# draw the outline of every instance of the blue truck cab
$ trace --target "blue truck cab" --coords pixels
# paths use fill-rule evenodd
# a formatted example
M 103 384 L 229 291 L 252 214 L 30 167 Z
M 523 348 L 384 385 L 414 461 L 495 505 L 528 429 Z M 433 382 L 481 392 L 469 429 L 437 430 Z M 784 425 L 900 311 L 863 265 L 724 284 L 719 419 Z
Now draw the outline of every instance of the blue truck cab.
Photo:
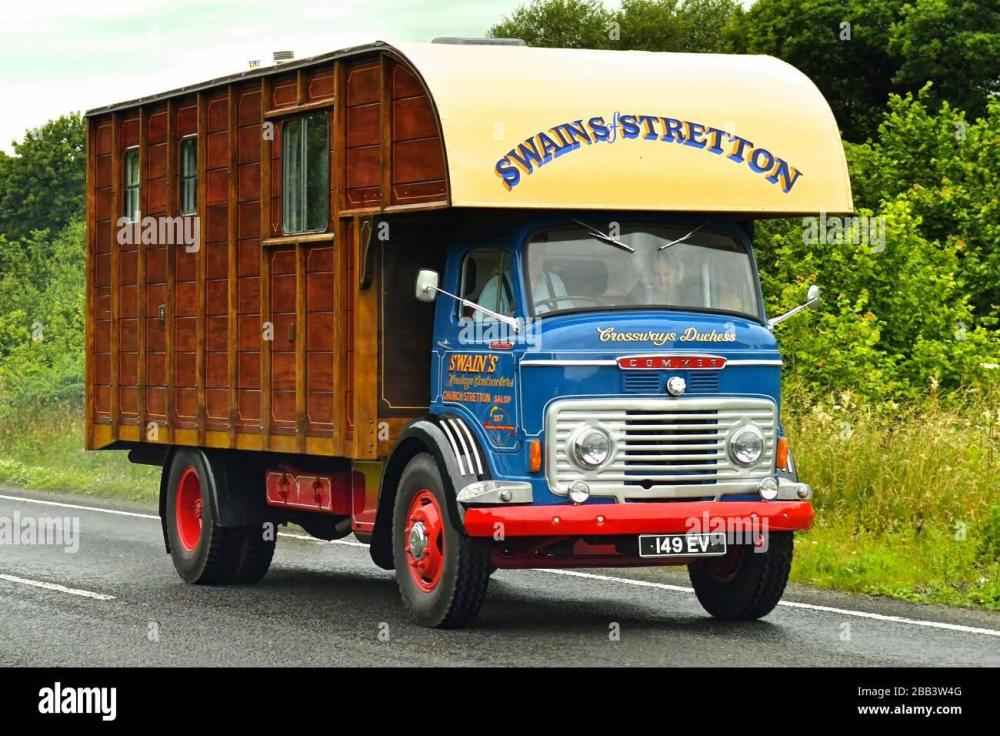
M 781 596 L 792 560 L 792 532 L 808 528 L 813 518 L 810 486 L 798 481 L 780 424 L 781 354 L 766 315 L 748 226 L 724 218 L 576 211 L 497 221 L 488 217 L 446 249 L 444 270 L 421 269 L 415 280 L 415 299 L 435 302 L 429 414 L 404 433 L 399 446 L 430 433 L 439 447 L 438 478 L 412 456 L 396 482 L 396 496 L 411 502 L 396 505 L 397 555 L 404 554 L 420 595 L 433 597 L 445 583 L 448 524 L 456 526 L 456 544 L 468 546 L 459 564 L 482 557 L 482 579 L 494 568 L 688 565 L 695 590 L 707 611 L 724 618 L 756 618 L 769 612 Z M 410 462 L 421 480 L 410 491 Z

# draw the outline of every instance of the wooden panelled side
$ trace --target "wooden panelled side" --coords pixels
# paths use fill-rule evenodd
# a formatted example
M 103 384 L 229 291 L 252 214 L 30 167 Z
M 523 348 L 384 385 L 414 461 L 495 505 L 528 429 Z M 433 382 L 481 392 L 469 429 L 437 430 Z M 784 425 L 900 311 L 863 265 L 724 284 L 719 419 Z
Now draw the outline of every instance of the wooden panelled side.
M 229 206 L 231 153 L 232 137 L 229 130 L 229 92 L 208 98 L 206 106 L 207 150 L 205 188 L 205 215 L 204 274 L 205 282 L 204 351 L 206 428 L 224 430 L 229 428 L 229 367 L 228 344 L 229 322 Z
M 354 419 L 355 349 L 355 324 L 357 284 L 355 241 L 355 220 L 351 219 L 343 228 L 344 236 L 341 247 L 346 262 L 344 271 L 345 301 L 343 324 L 345 328 L 345 360 L 346 372 L 344 386 L 344 401 L 346 412 L 345 437 L 353 442 L 355 425 Z
M 165 427 L 167 423 L 167 389 L 168 385 L 166 328 L 167 310 L 167 263 L 171 247 L 157 240 L 154 244 L 143 245 L 143 263 L 145 275 L 145 295 L 144 360 L 139 356 L 144 370 L 143 401 L 144 415 L 139 423 L 144 427 L 151 422 L 157 427 Z M 167 106 L 163 105 L 151 111 L 147 118 L 146 129 L 146 201 L 144 213 L 157 218 L 170 216 L 169 202 L 170 198 L 169 171 L 168 113 Z M 158 430 L 150 436 L 163 442 L 166 438 Z M 159 317 L 162 309 L 163 320 Z
M 322 245 L 306 247 L 304 260 L 305 270 L 306 333 L 305 337 L 306 363 L 306 428 L 309 434 L 333 435 L 333 371 L 335 363 L 334 343 L 336 316 L 334 302 L 335 289 L 334 246 Z
M 137 315 L 136 310 L 138 245 L 134 242 L 135 238 L 130 238 L 113 249 L 113 292 L 117 296 L 113 303 L 113 353 L 112 364 L 114 392 L 112 398 L 112 428 L 116 439 L 119 433 L 119 424 L 136 424 L 136 411 Z M 140 124 L 138 110 L 121 119 L 119 126 L 118 172 L 114 211 L 123 213 L 124 191 L 123 179 L 125 151 L 139 145 Z
M 145 387 L 146 363 L 145 359 L 146 351 L 146 253 L 150 244 L 144 243 L 145 236 L 136 243 L 136 287 L 135 292 L 136 344 L 135 378 L 136 386 L 136 415 L 135 422 L 141 433 L 145 423 L 146 404 Z M 148 214 L 149 185 L 148 134 L 148 110 L 141 106 L 139 111 L 140 167 L 140 188 L 139 193 L 140 211 L 145 219 Z M 149 239 L 159 243 L 159 233 L 156 238 Z
M 271 380 L 270 384 L 273 433 L 291 433 L 296 429 L 296 361 L 295 346 L 300 337 L 296 333 L 296 247 L 283 248 L 271 248 L 267 252 L 270 262 L 270 320 L 273 326 L 273 339 L 271 343 Z
M 198 386 L 196 363 L 199 303 L 198 294 L 198 253 L 181 245 L 170 246 L 173 254 L 174 271 L 172 328 L 174 353 L 173 358 L 174 410 L 176 428 L 196 428 L 199 411 L 197 396 Z M 182 139 L 198 133 L 198 109 L 193 100 L 188 100 L 177 108 L 175 131 L 175 155 L 179 157 Z M 175 176 L 170 197 L 179 197 L 179 162 L 175 167 Z M 189 222 L 185 224 L 185 231 L 193 231 L 194 223 Z M 204 147 L 199 140 L 198 148 L 200 155 Z M 204 190 L 204 180 L 199 180 L 200 189 Z M 199 169 L 204 159 L 203 154 L 199 163 Z
M 262 238 L 270 236 L 273 230 L 271 215 L 271 194 L 274 188 L 272 184 L 271 171 L 273 140 L 263 134 L 259 141 L 261 166 L 260 193 L 261 203 L 259 233 Z M 268 450 L 271 445 L 271 351 L 272 341 L 262 339 L 260 354 L 261 438 L 263 449 Z M 262 252 L 260 258 L 261 268 L 259 281 L 260 311 L 262 326 L 267 323 L 271 330 L 269 335 L 273 337 L 273 326 L 270 322 L 271 318 L 270 295 L 270 258 Z M 265 77 L 260 80 L 260 94 L 262 102 L 260 121 L 263 130 L 266 123 L 264 117 L 268 103 L 272 98 L 272 84 L 269 78 Z M 274 133 L 280 133 L 280 127 Z
M 113 121 L 111 115 L 93 120 L 92 153 L 94 159 L 93 196 L 93 209 L 89 216 L 93 221 L 93 230 L 91 281 L 93 333 L 90 377 L 93 409 L 92 420 L 96 423 L 109 424 L 111 420 L 112 373 L 111 368 L 112 344 L 112 249 L 118 246 L 115 241 L 117 215 L 112 211 L 112 188 L 115 175 L 113 167 Z
M 105 446 L 116 439 L 343 455 L 369 460 L 377 454 L 379 297 L 378 284 L 362 289 L 362 240 L 379 210 L 447 204 L 446 168 L 436 116 L 420 81 L 393 59 L 370 52 L 363 57 L 238 81 L 88 119 L 88 268 L 87 381 L 88 446 Z M 330 216 L 327 232 L 285 236 L 282 227 L 282 125 L 293 115 L 318 110 L 330 114 Z M 124 212 L 124 158 L 129 146 L 140 147 L 140 214 L 159 220 L 180 217 L 180 148 L 186 136 L 195 136 L 198 155 L 197 221 L 181 222 L 181 233 L 197 230 L 199 247 L 172 238 L 119 245 L 117 220 Z
M 407 204 L 446 200 L 447 188 L 444 151 L 437 120 L 430 99 L 413 73 L 398 63 L 391 63 L 391 103 L 392 107 L 391 154 L 391 178 L 390 205 Z
M 237 115 L 239 128 L 238 139 L 238 260 L 237 317 L 238 327 L 237 348 L 237 420 L 240 429 L 261 430 L 261 344 L 262 338 L 260 305 L 261 243 L 261 124 L 262 110 L 260 85 L 254 84 L 240 88 Z
M 345 157 L 346 179 L 344 209 L 350 209 L 379 206 L 382 200 L 381 166 L 382 162 L 381 131 L 381 62 L 376 61 L 346 64 L 345 122 L 346 126 Z
M 357 288 L 359 274 L 355 271 L 353 310 L 351 317 L 352 325 L 352 350 L 350 359 L 354 369 L 352 387 L 353 452 L 352 457 L 359 459 L 374 459 L 377 455 L 377 437 L 378 323 L 378 289 L 372 287 L 362 290 Z M 356 217 L 353 224 L 354 236 L 349 244 L 353 254 L 353 262 L 359 271 L 362 267 L 362 255 L 370 228 L 362 226 Z

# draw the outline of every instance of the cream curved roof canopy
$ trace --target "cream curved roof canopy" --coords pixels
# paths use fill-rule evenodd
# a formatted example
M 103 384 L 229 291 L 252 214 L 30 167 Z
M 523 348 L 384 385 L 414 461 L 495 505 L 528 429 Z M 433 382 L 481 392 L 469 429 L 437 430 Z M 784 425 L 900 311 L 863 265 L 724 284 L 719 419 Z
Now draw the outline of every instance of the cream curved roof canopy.
M 768 214 L 841 213 L 853 211 L 849 178 L 840 134 L 828 104 L 810 79 L 791 66 L 773 57 L 534 48 L 511 46 L 428 44 L 394 44 L 386 47 L 397 51 L 423 79 L 437 109 L 446 150 L 452 206 L 655 210 Z

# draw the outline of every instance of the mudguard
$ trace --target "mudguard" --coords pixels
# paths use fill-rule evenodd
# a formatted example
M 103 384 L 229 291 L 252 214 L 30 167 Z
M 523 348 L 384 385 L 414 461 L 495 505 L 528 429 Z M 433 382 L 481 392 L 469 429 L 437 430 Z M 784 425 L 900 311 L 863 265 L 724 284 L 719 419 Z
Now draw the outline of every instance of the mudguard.
M 392 516 L 397 488 L 405 466 L 415 455 L 425 452 L 433 456 L 441 473 L 447 500 L 447 512 L 453 525 L 464 533 L 463 511 L 456 499 L 458 492 L 468 484 L 492 478 L 487 455 L 464 420 L 454 414 L 447 413 L 439 415 L 426 415 L 413 421 L 399 437 L 388 458 L 382 477 L 375 525 L 370 545 L 370 554 L 376 565 L 387 570 L 393 568 L 392 545 Z

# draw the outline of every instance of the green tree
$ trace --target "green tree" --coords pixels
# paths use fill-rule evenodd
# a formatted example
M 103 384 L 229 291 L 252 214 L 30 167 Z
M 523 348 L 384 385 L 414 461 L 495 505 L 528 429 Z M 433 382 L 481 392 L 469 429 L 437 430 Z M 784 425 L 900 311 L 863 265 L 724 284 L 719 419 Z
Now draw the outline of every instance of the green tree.
M 748 52 L 775 56 L 791 64 L 810 77 L 827 99 L 844 136 L 847 140 L 862 141 L 874 133 L 892 86 L 892 79 L 900 65 L 888 54 L 889 30 L 893 21 L 900 17 L 901 0 L 760 0 L 749 9 L 746 19 L 747 47 Z
M 520 7 L 510 16 L 490 29 L 489 34 L 494 37 L 514 37 L 523 39 L 530 46 L 688 52 L 731 52 L 739 49 L 739 28 L 744 15 L 740 4 L 734 0 L 623 0 L 619 10 L 610 11 L 598 0 L 534 0 L 531 4 Z
M 866 144 L 846 147 L 851 171 L 856 205 L 878 209 L 887 201 L 905 196 L 919 220 L 923 238 L 956 248 L 961 260 L 961 285 L 969 295 L 979 324 L 993 326 L 991 318 L 1000 308 L 1000 100 L 991 100 L 984 116 L 973 123 L 967 122 L 965 115 L 946 102 L 935 112 L 930 103 L 932 88 L 927 86 L 916 95 L 891 96 L 877 139 Z
M 83 215 L 86 168 L 86 156 L 84 124 L 79 114 L 70 114 L 48 122 L 39 129 L 28 131 L 22 142 L 13 142 L 14 156 L 0 155 L 0 232 L 12 239 L 22 238 L 35 230 L 59 231 L 75 218 Z
M 1000 3 L 996 0 L 917 0 L 902 7 L 900 19 L 892 25 L 888 48 L 899 64 L 893 80 L 898 91 L 915 91 L 928 82 L 933 82 L 933 100 L 948 102 L 964 111 L 972 118 L 984 115 L 988 98 L 1000 94 Z
M 613 17 L 599 0 L 534 0 L 531 4 L 519 7 L 511 15 L 492 27 L 489 32 L 490 36 L 500 38 L 520 38 L 531 46 L 567 48 L 611 48 L 610 34 Z
M 7 259 L 0 275 L 0 405 L 15 409 L 17 404 L 58 399 L 78 399 L 82 393 L 85 284 L 84 279 L 85 254 L 83 247 L 85 232 L 83 221 L 79 218 L 52 238 L 44 231 L 36 231 L 24 239 L 12 242 L 0 237 L 0 251 L 19 256 Z

